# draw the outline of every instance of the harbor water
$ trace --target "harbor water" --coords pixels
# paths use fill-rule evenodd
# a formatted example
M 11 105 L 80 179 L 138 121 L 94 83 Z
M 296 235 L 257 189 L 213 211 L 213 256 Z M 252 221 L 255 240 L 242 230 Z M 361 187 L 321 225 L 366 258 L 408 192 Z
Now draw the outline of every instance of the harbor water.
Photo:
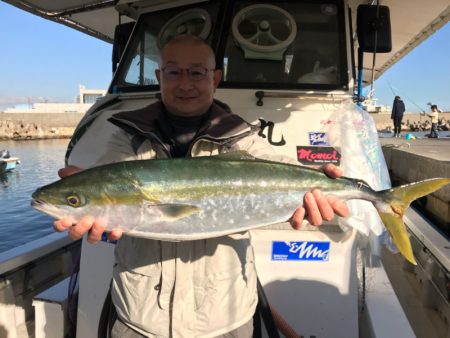
M 53 219 L 37 211 L 30 206 L 32 192 L 38 187 L 52 182 L 58 179 L 57 171 L 64 166 L 64 156 L 69 139 L 51 140 L 19 141 L 0 141 L 0 149 L 7 149 L 12 157 L 19 157 L 21 163 L 11 172 L 0 174 L 0 253 L 49 234 L 53 232 Z

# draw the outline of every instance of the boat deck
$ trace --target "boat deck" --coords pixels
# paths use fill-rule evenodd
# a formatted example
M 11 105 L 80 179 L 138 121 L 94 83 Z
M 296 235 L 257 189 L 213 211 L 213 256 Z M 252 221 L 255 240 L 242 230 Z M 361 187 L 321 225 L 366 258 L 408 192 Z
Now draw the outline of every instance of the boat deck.
M 449 326 L 435 308 L 426 304 L 426 290 L 414 271 L 410 271 L 404 263 L 405 262 L 400 254 L 393 254 L 383 247 L 382 252 L 382 259 L 384 268 L 399 301 L 417 338 L 438 338 L 447 337 L 449 330 Z

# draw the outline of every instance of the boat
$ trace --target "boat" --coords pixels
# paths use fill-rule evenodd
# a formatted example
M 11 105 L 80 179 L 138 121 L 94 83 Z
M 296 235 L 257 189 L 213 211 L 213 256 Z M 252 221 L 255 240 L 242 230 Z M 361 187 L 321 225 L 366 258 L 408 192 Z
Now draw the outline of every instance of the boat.
M 7 150 L 0 150 L 0 173 L 5 173 L 14 170 L 19 163 L 20 165 L 20 159 L 17 157 L 11 157 L 9 151 Z
M 383 114 L 390 114 L 391 112 L 391 107 L 387 105 L 382 105 L 377 103 L 377 99 L 371 96 L 367 96 L 362 104 L 363 109 L 368 112 L 370 113 Z
M 75 131 L 67 152 L 66 164 L 82 167 L 92 166 L 116 127 L 106 121 L 114 113 L 143 107 L 159 98 L 159 90 L 154 73 L 157 63 L 157 48 L 177 32 L 192 32 L 210 42 L 218 57 L 218 66 L 224 71 L 224 79 L 216 92 L 216 98 L 227 103 L 247 120 L 261 124 L 260 135 L 276 148 L 279 154 L 296 158 L 303 165 L 317 165 L 325 162 L 369 164 L 366 157 L 358 158 L 353 150 L 337 132 L 346 133 L 353 131 L 352 136 L 369 135 L 371 121 L 354 103 L 362 101 L 362 87 L 377 78 L 450 18 L 450 5 L 444 1 L 409 1 L 387 0 L 380 6 L 360 0 L 235 1 L 143 0 L 55 2 L 4 0 L 12 5 L 36 15 L 59 23 L 113 44 L 113 78 L 107 94 L 90 108 Z M 419 277 L 423 287 L 423 300 L 438 304 L 439 312 L 433 310 L 433 325 L 427 326 L 427 337 L 439 337 L 439 328 L 448 324 L 449 311 L 448 290 L 449 263 L 448 242 L 419 214 L 413 211 L 406 220 L 420 265 L 414 267 L 395 254 L 387 252 L 380 256 L 381 236 L 367 237 L 351 227 L 346 229 L 336 219 L 317 229 L 305 224 L 301 231 L 293 231 L 286 222 L 251 232 L 259 278 L 270 305 L 300 337 L 415 337 L 426 320 L 423 316 L 412 317 L 404 309 L 408 302 L 398 296 L 397 289 L 405 285 L 404 280 Z M 92 246 L 84 239 L 73 243 L 63 232 L 54 234 L 0 254 L 0 328 L 6 335 L 24 337 L 97 337 L 102 308 L 111 281 L 114 245 L 105 241 Z M 385 185 L 387 170 L 381 168 L 384 162 L 381 155 L 379 172 L 366 168 L 354 174 L 364 178 L 371 176 L 379 184 Z M 291 260 L 284 247 L 271 257 L 275 243 L 293 244 L 306 250 Z M 385 263 L 394 260 L 401 268 L 386 270 Z M 375 224 L 376 220 L 364 215 L 362 224 Z M 372 58 L 363 56 L 377 51 L 376 61 L 372 69 Z M 387 276 L 393 270 L 404 279 Z M 409 293 L 417 301 L 420 293 Z M 373 27 L 383 28 L 375 33 Z

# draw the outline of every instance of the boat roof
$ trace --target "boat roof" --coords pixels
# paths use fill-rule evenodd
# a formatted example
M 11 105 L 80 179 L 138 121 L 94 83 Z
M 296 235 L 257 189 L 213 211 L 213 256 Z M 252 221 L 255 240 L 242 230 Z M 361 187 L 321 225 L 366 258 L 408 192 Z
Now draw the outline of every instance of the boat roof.
M 136 20 L 139 14 L 146 11 L 195 3 L 202 1 L 175 0 L 57 0 L 3 0 L 14 6 L 31 13 L 67 26 L 105 41 L 112 43 L 114 35 L 115 26 L 120 23 L 124 23 Z M 450 0 L 380 0 L 380 4 L 390 8 L 393 50 L 389 53 L 376 55 L 374 79 L 379 78 L 384 72 L 401 59 L 417 46 L 449 21 L 450 17 Z M 364 57 L 364 75 L 363 82 L 368 83 L 372 77 L 372 57 L 369 55 Z M 347 0 L 353 13 L 356 13 L 357 6 L 361 4 L 376 3 L 376 0 Z M 356 29 L 356 15 L 353 15 L 353 29 Z

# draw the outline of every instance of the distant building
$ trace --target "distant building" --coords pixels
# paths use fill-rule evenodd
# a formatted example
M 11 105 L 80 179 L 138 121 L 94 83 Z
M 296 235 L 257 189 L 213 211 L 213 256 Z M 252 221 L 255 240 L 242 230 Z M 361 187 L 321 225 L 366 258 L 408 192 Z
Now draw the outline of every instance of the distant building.
M 22 104 L 18 105 L 13 108 L 9 108 L 4 111 L 6 113 L 28 113 L 32 112 L 47 113 L 84 113 L 100 98 L 106 94 L 106 90 L 92 89 L 86 89 L 86 87 L 80 84 L 79 89 L 79 94 L 76 98 L 74 103 L 31 103 L 26 105 Z
M 83 104 L 93 104 L 100 98 L 106 94 L 106 90 L 90 89 L 86 89 L 86 87 L 80 84 L 79 89 L 80 95 L 76 98 L 78 98 L 77 102 Z

